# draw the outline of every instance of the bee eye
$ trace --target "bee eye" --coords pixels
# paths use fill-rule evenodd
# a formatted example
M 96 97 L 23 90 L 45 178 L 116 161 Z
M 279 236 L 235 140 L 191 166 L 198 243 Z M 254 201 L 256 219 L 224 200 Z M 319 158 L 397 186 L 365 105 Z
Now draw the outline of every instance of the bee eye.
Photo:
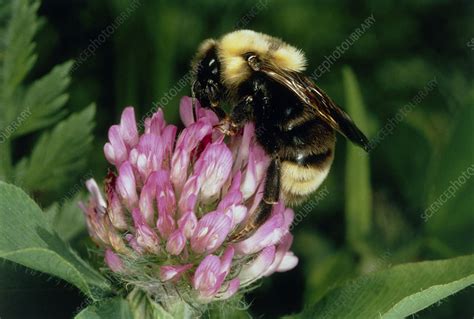
M 257 55 L 253 52 L 245 52 L 243 56 L 245 60 L 248 60 L 251 56 L 255 56 Z
M 209 67 L 213 65 L 214 63 L 215 65 L 216 60 L 215 59 L 211 59 L 208 64 Z

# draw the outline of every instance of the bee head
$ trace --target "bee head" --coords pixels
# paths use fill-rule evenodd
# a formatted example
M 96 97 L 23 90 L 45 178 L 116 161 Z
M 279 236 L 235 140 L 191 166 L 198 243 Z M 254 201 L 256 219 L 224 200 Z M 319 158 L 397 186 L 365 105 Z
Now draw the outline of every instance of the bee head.
M 216 41 L 212 39 L 208 39 L 201 44 L 192 65 L 194 80 L 192 84 L 192 90 L 194 95 L 201 103 L 205 107 L 217 107 L 223 95 L 224 88 L 221 81 L 221 64 L 218 57 L 217 50 L 217 45 Z

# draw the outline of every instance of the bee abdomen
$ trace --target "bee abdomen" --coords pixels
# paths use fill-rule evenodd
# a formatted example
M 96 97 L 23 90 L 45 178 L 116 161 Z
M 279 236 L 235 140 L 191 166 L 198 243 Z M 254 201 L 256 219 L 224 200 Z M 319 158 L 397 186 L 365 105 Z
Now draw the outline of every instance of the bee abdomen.
M 282 164 L 281 179 L 281 195 L 285 202 L 290 205 L 295 205 L 300 203 L 306 199 L 310 194 L 317 190 L 328 174 L 334 157 L 333 151 L 329 150 L 319 154 L 302 155 L 300 154 L 291 159 L 288 158 L 283 160 Z

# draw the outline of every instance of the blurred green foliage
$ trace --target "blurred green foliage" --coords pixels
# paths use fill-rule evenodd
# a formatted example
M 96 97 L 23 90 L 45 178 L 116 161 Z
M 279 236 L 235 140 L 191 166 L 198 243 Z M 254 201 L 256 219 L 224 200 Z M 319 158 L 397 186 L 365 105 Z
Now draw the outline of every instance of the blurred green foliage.
M 470 1 L 424 0 L 410 1 L 295 1 L 273 0 L 245 1 L 138 1 L 138 6 L 130 10 L 132 1 L 120 0 L 94 1 L 74 1 L 44 0 L 38 10 L 43 22 L 24 30 L 18 41 L 29 41 L 36 27 L 42 26 L 35 38 L 37 58 L 34 68 L 27 72 L 32 63 L 31 52 L 22 52 L 14 56 L 0 56 L 0 60 L 12 59 L 25 67 L 25 73 L 14 75 L 12 87 L 23 80 L 30 89 L 12 96 L 6 86 L 1 100 L 18 105 L 32 104 L 43 112 L 41 126 L 25 128 L 13 151 L 10 166 L 33 153 L 43 158 L 53 155 L 37 149 L 55 135 L 62 135 L 60 126 L 53 129 L 53 124 L 67 113 L 79 111 L 93 100 L 97 104 L 92 155 L 75 158 L 72 149 L 73 172 L 60 174 L 64 180 L 61 189 L 52 189 L 48 183 L 48 167 L 31 168 L 31 163 L 20 164 L 18 172 L 34 170 L 25 180 L 38 202 L 46 207 L 63 198 L 72 199 L 71 190 L 84 181 L 80 177 L 91 174 L 100 180 L 106 173 L 107 166 L 102 149 L 109 125 L 115 123 L 124 106 L 134 105 L 141 116 L 167 95 L 173 97 L 164 107 L 167 119 L 178 122 L 178 98 L 190 94 L 189 86 L 178 90 L 177 82 L 189 72 L 189 62 L 200 41 L 243 27 L 277 36 L 306 51 L 309 75 L 372 13 L 376 22 L 318 80 L 318 84 L 357 120 L 363 130 L 373 138 L 434 78 L 437 83 L 372 150 L 368 156 L 359 154 L 340 137 L 332 170 L 325 184 L 330 192 L 295 229 L 295 252 L 300 258 L 299 266 L 293 271 L 272 276 L 248 297 L 252 315 L 270 318 L 295 312 L 323 297 L 326 291 L 362 274 L 384 269 L 403 262 L 447 258 L 474 252 L 474 179 L 468 179 L 456 190 L 455 195 L 427 218 L 426 210 L 474 163 L 474 115 L 473 50 L 468 44 L 474 36 L 474 4 Z M 0 271 L 15 278 L 1 278 L 0 298 L 11 315 L 18 314 L 16 305 L 30 303 L 25 316 L 40 312 L 47 317 L 67 317 L 78 310 L 84 299 L 75 292 L 42 278 L 33 278 L 21 268 L 2 262 Z M 419 313 L 420 318 L 459 318 L 473 315 L 472 290 L 467 289 L 445 302 Z M 94 40 L 124 12 L 129 12 L 126 19 L 79 65 L 72 67 L 70 84 L 64 71 L 71 66 L 67 63 L 53 69 L 57 64 L 81 57 Z M 44 73 L 61 80 L 62 85 L 50 93 L 41 90 L 40 78 Z M 54 297 L 65 305 L 58 308 L 33 294 L 33 290 Z M 6 25 L 9 1 L 0 1 L 0 25 Z M 75 232 L 71 244 L 79 248 L 84 247 L 84 233 Z M 8 45 L 6 34 L 1 34 L 0 52 Z M 92 128 L 88 118 L 82 129 L 86 137 Z M 7 123 L 16 114 L 1 114 L 0 119 Z M 39 161 L 46 166 L 61 167 L 64 163 Z M 90 108 L 75 116 L 90 117 Z M 12 296 L 10 287 L 25 287 Z M 40 128 L 47 130 L 44 136 L 32 131 Z M 63 207 L 69 213 L 73 211 L 69 202 Z M 68 85 L 69 99 L 62 93 Z M 354 71 L 347 71 L 342 72 L 346 64 Z M 2 73 L 2 79 L 10 75 L 7 70 Z

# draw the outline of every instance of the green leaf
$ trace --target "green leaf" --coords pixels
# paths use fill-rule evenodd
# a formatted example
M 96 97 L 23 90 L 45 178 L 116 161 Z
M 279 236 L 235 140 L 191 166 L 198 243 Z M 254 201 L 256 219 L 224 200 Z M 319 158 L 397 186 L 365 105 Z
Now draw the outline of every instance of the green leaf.
M 84 216 L 78 206 L 79 201 L 84 198 L 84 193 L 79 193 L 71 198 L 60 204 L 56 203 L 50 206 L 46 212 L 48 219 L 49 219 L 53 229 L 57 232 L 60 237 L 66 241 L 69 241 L 86 229 L 86 226 Z
M 67 62 L 53 68 L 48 74 L 37 80 L 30 86 L 26 90 L 23 101 L 18 109 L 28 112 L 29 116 L 27 116 L 15 132 L 13 136 L 19 136 L 47 126 L 55 122 L 59 119 L 64 116 L 65 112 L 62 108 L 68 100 L 68 95 L 64 92 L 70 82 L 69 71 L 73 62 Z
M 349 244 L 360 253 L 371 230 L 372 208 L 372 196 L 370 180 L 370 175 L 369 156 L 359 147 L 347 142 L 346 176 L 345 177 L 345 195 L 346 197 L 345 206 L 347 237 Z M 368 122 L 365 108 L 360 91 L 359 86 L 354 74 L 350 68 L 346 67 L 343 71 L 344 85 L 345 90 L 347 111 L 358 126 L 363 130 L 368 127 Z
M 295 237 L 292 249 L 295 253 L 302 261 L 301 266 L 303 267 L 305 280 L 304 299 L 307 303 L 313 303 L 318 300 L 330 289 L 340 285 L 347 280 L 351 278 L 356 274 L 355 257 L 353 253 L 343 249 L 337 250 L 332 244 L 330 240 L 314 230 L 307 230 L 299 231 Z
M 4 103 L 11 99 L 15 90 L 25 77 L 36 61 L 36 56 L 34 52 L 35 45 L 32 40 L 40 25 L 36 15 L 37 10 L 39 6 L 39 2 L 35 1 L 30 5 L 28 0 L 20 0 L 12 2 L 12 13 L 10 21 L 7 28 L 4 43 L 2 46 L 6 49 L 0 54 L 3 58 L 1 68 L 1 88 L 2 92 L 1 97 Z M 6 108 L 2 110 L 3 115 L 8 115 L 6 120 L 11 121 L 11 105 L 4 105 L 0 107 Z
M 96 299 L 109 289 L 108 282 L 75 253 L 68 246 L 53 230 L 40 208 L 20 189 L 15 186 L 0 181 L 0 235 L 0 257 L 18 263 L 27 267 L 59 277 L 73 284 L 91 298 Z
M 413 314 L 435 303 L 440 300 L 474 284 L 474 255 L 444 260 L 412 263 L 396 266 L 391 269 L 362 276 L 340 288 L 333 289 L 319 302 L 307 308 L 300 314 L 294 316 L 291 318 L 349 318 L 353 319 L 362 318 L 403 318 Z
M 0 52 L 0 115 L 0 131 L 5 130 L 6 133 L 0 144 L 1 159 L 0 164 L 0 179 L 7 181 L 14 180 L 12 157 L 14 150 L 11 144 L 11 139 L 49 125 L 57 121 L 64 116 L 65 112 L 61 110 L 68 98 L 64 91 L 70 81 L 68 73 L 72 62 L 68 62 L 54 68 L 51 72 L 27 87 L 21 85 L 27 75 L 31 70 L 36 61 L 35 46 L 33 39 L 42 22 L 37 16 L 39 1 L 31 0 L 19 0 L 3 5 L 0 11 L 2 18 L 8 14 L 9 20 L 5 27 L 0 26 L 1 41 Z
M 114 297 L 116 298 L 111 298 L 101 301 L 95 303 L 82 310 L 80 313 L 75 316 L 75 319 L 133 319 L 132 313 L 131 313 L 128 302 L 120 297 Z
M 420 216 L 424 221 L 428 235 L 438 239 L 457 254 L 468 253 L 472 251 L 472 245 L 465 245 L 472 242 L 472 231 L 474 227 L 474 217 L 473 213 L 474 201 L 474 128 L 473 124 L 474 118 L 474 108 L 470 105 L 465 105 L 453 122 L 454 127 L 449 140 L 438 156 L 433 159 L 434 164 L 431 168 L 431 174 L 427 184 L 430 189 L 430 195 L 425 204 L 424 211 L 420 212 Z M 454 254 L 448 254 L 449 258 Z
M 308 265 L 304 267 L 308 269 L 306 272 L 306 281 L 305 298 L 306 302 L 314 301 L 318 300 L 330 289 L 338 286 L 353 276 L 356 269 L 353 258 L 347 251 L 341 251 L 326 257 L 318 262 L 314 261 L 310 261 Z
M 20 162 L 16 169 L 16 184 L 22 185 L 29 190 L 34 190 L 42 192 L 59 189 L 71 178 L 71 174 L 74 174 L 85 166 L 87 160 L 87 156 L 91 149 L 93 122 L 96 107 L 92 104 L 81 112 L 73 114 L 55 126 L 53 130 L 42 134 L 38 142 L 37 142 L 27 163 Z

